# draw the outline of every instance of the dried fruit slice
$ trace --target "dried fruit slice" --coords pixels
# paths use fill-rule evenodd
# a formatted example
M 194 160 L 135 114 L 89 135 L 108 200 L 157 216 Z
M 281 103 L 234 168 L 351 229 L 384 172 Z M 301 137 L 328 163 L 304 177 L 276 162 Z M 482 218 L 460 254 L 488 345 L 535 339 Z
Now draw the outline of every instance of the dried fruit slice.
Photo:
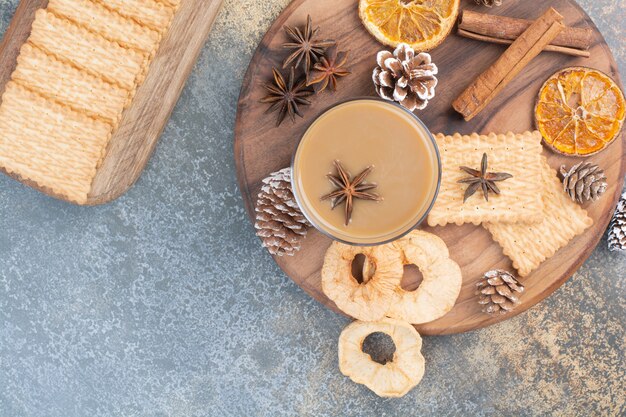
M 418 51 L 427 51 L 437 46 L 447 37 L 451 30 L 458 14 L 459 0 L 359 0 L 359 15 L 367 30 L 381 43 L 395 47 L 402 43 L 406 43 Z
M 462 281 L 462 274 L 459 265 L 449 258 L 449 251 L 444 241 L 436 236 L 426 232 L 416 230 L 394 243 L 402 254 L 403 264 L 415 264 L 420 270 L 424 279 L 415 291 L 407 291 L 398 286 L 395 291 L 399 294 L 399 301 L 392 304 L 386 315 L 392 318 L 399 319 L 414 324 L 426 323 L 443 316 L 452 309 L 460 292 Z
M 345 328 L 340 335 L 338 346 L 339 366 L 341 372 L 357 383 L 365 385 L 380 397 L 402 397 L 420 382 L 424 374 L 425 368 L 425 360 L 421 353 L 422 340 L 415 328 L 407 323 L 392 319 L 386 318 L 378 322 L 365 322 L 355 321 Z M 396 347 L 392 360 L 384 364 L 376 362 L 362 349 L 365 338 L 371 334 L 378 332 L 385 333 L 391 337 Z
M 543 85 L 539 93 L 535 110 L 536 123 L 543 136 L 545 143 L 557 152 L 568 155 L 585 156 L 600 152 L 618 136 L 625 118 L 625 102 L 623 93 L 614 81 L 607 75 L 597 70 L 581 67 L 571 67 L 560 71 L 550 77 Z
M 383 318 L 392 303 L 396 301 L 398 297 L 396 290 L 400 283 L 403 271 L 403 267 L 399 252 L 390 244 L 371 247 L 358 247 L 334 242 L 327 251 L 322 270 L 322 290 L 345 313 L 360 320 L 373 321 Z M 366 266 L 374 271 L 373 275 L 365 282 L 359 283 L 351 272 L 353 259 L 359 254 L 363 254 L 367 259 Z

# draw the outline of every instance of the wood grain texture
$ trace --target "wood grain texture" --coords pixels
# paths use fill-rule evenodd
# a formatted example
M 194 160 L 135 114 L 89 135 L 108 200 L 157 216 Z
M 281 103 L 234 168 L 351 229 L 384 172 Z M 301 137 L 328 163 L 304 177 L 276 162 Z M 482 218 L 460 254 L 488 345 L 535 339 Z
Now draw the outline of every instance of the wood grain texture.
M 91 187 L 86 204 L 91 205 L 103 204 L 113 200 L 127 191 L 140 176 L 152 153 L 211 29 L 213 23 L 222 4 L 222 0 L 186 0 L 181 3 L 169 30 L 163 39 L 143 83 L 138 89 L 130 106 L 123 112 L 119 126 L 113 133 L 107 149 L 106 155 L 96 174 Z M 5 86 L 15 68 L 19 49 L 29 36 L 35 11 L 47 6 L 48 0 L 22 0 L 19 5 L 0 46 L 0 92 L 4 91 Z M 50 190 L 15 175 L 10 175 L 16 179 L 51 196 L 65 200 L 64 196 L 55 194 Z
M 235 159 L 239 184 L 250 218 L 254 220 L 254 204 L 263 178 L 272 172 L 288 166 L 299 139 L 308 126 L 323 110 L 337 102 L 359 96 L 375 96 L 371 76 L 376 53 L 383 48 L 365 30 L 358 19 L 357 2 L 353 0 L 295 0 L 278 17 L 261 42 L 252 60 L 242 86 L 235 128 Z M 557 70 L 570 66 L 587 66 L 604 71 L 621 84 L 616 64 L 602 36 L 584 11 L 573 0 L 550 0 L 537 7 L 536 2 L 508 2 L 488 12 L 528 19 L 536 19 L 549 6 L 553 6 L 565 17 L 564 22 L 568 26 L 592 28 L 593 34 L 590 59 L 578 58 L 550 52 L 541 53 L 473 120 L 466 122 L 451 107 L 452 102 L 471 82 L 502 54 L 506 47 L 471 40 L 452 34 L 430 54 L 440 70 L 436 95 L 427 108 L 417 114 L 434 133 L 459 134 L 534 130 L 533 111 L 536 96 L 542 83 Z M 464 332 L 493 324 L 524 311 L 548 296 L 567 280 L 589 256 L 603 235 L 622 189 L 626 164 L 624 141 L 622 137 L 613 142 L 608 149 L 588 159 L 604 166 L 610 187 L 600 200 L 586 207 L 595 225 L 522 280 L 526 288 L 521 305 L 512 315 L 491 317 L 481 313 L 474 294 L 475 284 L 486 270 L 501 268 L 514 271 L 510 261 L 484 228 L 470 225 L 423 228 L 440 236 L 449 246 L 451 256 L 462 268 L 464 284 L 454 309 L 441 319 L 417 327 L 421 333 L 431 335 Z M 286 54 L 279 45 L 286 40 L 281 29 L 284 24 L 302 25 L 307 14 L 311 15 L 325 37 L 335 38 L 342 48 L 350 51 L 349 65 L 354 74 L 339 81 L 339 90 L 336 94 L 325 93 L 315 98 L 314 105 L 304 109 L 304 117 L 292 125 L 288 120 L 276 129 L 274 115 L 264 115 L 266 107 L 258 101 L 264 94 L 262 84 L 270 79 L 272 66 L 279 67 Z M 317 300 L 337 312 L 336 306 L 321 291 L 320 271 L 329 240 L 313 229 L 303 242 L 302 250 L 293 257 L 275 257 L 276 262 L 296 283 Z M 552 168 L 558 168 L 561 164 L 572 165 L 580 159 L 561 156 L 544 149 Z M 462 8 L 485 11 L 467 2 L 462 2 Z M 402 282 L 409 287 L 415 287 L 416 282 Z

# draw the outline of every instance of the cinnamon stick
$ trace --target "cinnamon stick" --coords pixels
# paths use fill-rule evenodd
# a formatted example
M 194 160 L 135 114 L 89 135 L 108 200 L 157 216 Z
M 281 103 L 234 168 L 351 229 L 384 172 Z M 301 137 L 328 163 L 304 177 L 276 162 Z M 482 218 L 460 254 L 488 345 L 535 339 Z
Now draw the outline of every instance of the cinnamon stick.
M 534 22 L 531 20 L 519 19 L 510 17 L 479 13 L 473 11 L 463 10 L 459 18 L 458 29 L 493 38 L 508 40 L 515 40 Z M 593 31 L 589 28 L 575 28 L 566 26 L 556 37 L 550 44 L 555 46 L 559 46 L 583 50 L 587 50 L 592 45 L 593 39 Z
M 466 121 L 470 120 L 484 108 L 519 72 L 553 40 L 564 27 L 562 23 L 563 17 L 553 8 L 549 8 L 543 15 L 529 26 L 511 45 L 496 62 L 471 83 L 466 89 L 453 103 L 453 108 L 462 115 Z
M 509 45 L 513 43 L 513 40 L 507 39 L 502 39 L 479 34 L 467 31 L 459 28 L 457 34 L 466 38 L 476 40 L 498 44 L 504 44 Z M 587 50 L 582 50 L 570 47 L 559 46 L 553 45 L 547 45 L 544 49 L 544 51 L 563 53 L 568 55 L 587 58 L 590 57 L 590 52 Z

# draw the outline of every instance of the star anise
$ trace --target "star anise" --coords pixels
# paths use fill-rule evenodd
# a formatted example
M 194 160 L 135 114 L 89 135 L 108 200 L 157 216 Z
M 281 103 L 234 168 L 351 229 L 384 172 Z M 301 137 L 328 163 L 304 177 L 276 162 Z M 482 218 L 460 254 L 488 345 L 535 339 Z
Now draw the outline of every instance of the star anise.
M 352 73 L 344 67 L 346 63 L 348 54 L 347 52 L 338 52 L 336 46 L 331 46 L 314 66 L 307 84 L 307 87 L 313 85 L 316 93 L 323 91 L 329 84 L 332 91 L 336 91 L 337 87 L 337 78 L 346 76 Z
M 457 181 L 460 183 L 469 184 L 464 196 L 464 202 L 476 192 L 480 188 L 482 189 L 485 200 L 488 201 L 488 194 L 490 190 L 496 194 L 500 194 L 500 190 L 494 182 L 503 181 L 512 177 L 512 175 L 504 172 L 487 172 L 487 167 L 488 163 L 487 154 L 483 153 L 481 164 L 481 169 L 480 171 L 464 166 L 459 168 L 472 176 Z
M 295 67 L 299 66 L 302 61 L 304 64 L 304 72 L 308 75 L 313 62 L 317 62 L 327 48 L 335 44 L 335 41 L 329 40 L 320 40 L 316 38 L 320 27 L 313 29 L 313 24 L 310 15 L 308 15 L 306 24 L 302 30 L 298 27 L 293 27 L 285 26 L 284 29 L 292 42 L 283 43 L 282 48 L 294 50 L 285 60 L 283 64 L 283 69 L 295 61 Z
M 380 201 L 383 199 L 378 195 L 369 191 L 377 187 L 377 183 L 364 183 L 365 179 L 373 169 L 373 165 L 368 167 L 355 177 L 351 179 L 350 175 L 343 167 L 339 161 L 335 160 L 334 165 L 336 169 L 336 175 L 328 174 L 327 177 L 330 181 L 337 189 L 321 197 L 322 200 L 330 199 L 332 209 L 345 202 L 345 226 L 349 224 L 352 215 L 353 207 L 353 200 L 358 199 Z
M 295 123 L 295 115 L 303 117 L 298 106 L 303 105 L 309 105 L 312 103 L 306 98 L 314 93 L 310 89 L 306 88 L 306 84 L 305 80 L 295 80 L 295 68 L 291 67 L 287 83 L 283 76 L 277 69 L 273 68 L 273 74 L 274 80 L 273 84 L 267 83 L 265 87 L 269 94 L 260 100 L 262 103 L 271 103 L 270 107 L 267 109 L 266 113 L 275 110 L 279 110 L 276 126 L 280 125 L 287 115 Z

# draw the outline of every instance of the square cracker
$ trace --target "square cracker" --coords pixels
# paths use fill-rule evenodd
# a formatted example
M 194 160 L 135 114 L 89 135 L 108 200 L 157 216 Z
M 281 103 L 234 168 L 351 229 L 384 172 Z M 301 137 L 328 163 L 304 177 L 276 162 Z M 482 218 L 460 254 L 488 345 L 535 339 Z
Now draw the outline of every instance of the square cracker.
M 41 9 L 36 12 L 36 17 L 33 23 L 31 34 L 28 41 L 61 61 L 67 62 L 88 73 L 101 78 L 110 83 L 116 84 L 130 91 L 135 90 L 137 77 L 141 74 L 148 60 L 148 55 L 135 50 L 123 48 L 117 42 L 111 42 L 96 34 L 65 19 L 57 17 L 53 14 Z
M 108 9 L 117 13 L 126 18 L 131 19 L 140 24 L 150 28 L 160 33 L 166 31 L 176 10 L 175 8 L 166 5 L 156 0 L 95 0 Z
M 85 202 L 98 166 L 105 153 L 112 129 L 109 124 L 91 118 L 45 98 L 11 81 L 7 83 L 0 107 L 0 167 L 10 173 L 49 189 L 58 194 L 67 196 L 70 200 L 80 203 Z
M 555 254 L 557 250 L 565 246 L 571 240 L 593 224 L 593 220 L 588 216 L 587 212 L 574 202 L 563 192 L 562 185 L 555 172 L 542 156 L 542 173 L 543 185 L 541 194 L 544 204 L 542 212 L 543 220 L 539 223 L 534 224 L 520 223 L 487 223 L 483 225 L 491 234 L 493 238 L 503 249 L 504 254 L 511 259 L 520 276 L 526 276 L 544 261 Z
M 143 26 L 133 20 L 125 18 L 98 3 L 88 0 L 49 0 L 47 9 L 56 15 L 67 19 L 100 35 L 109 41 L 116 42 L 126 48 L 133 48 L 144 52 L 152 56 L 158 47 L 161 36 L 158 32 Z
M 456 134 L 452 136 L 435 135 L 441 156 L 442 168 L 442 177 L 440 190 L 436 201 L 428 217 L 428 225 L 433 226 L 441 226 L 451 223 L 455 224 L 472 223 L 476 225 L 488 221 L 495 222 L 540 221 L 543 204 L 539 192 L 541 185 L 541 134 L 537 131 L 518 134 L 511 133 L 482 135 L 474 134 L 467 136 Z M 513 177 L 497 183 L 502 194 L 489 193 L 489 201 L 485 200 L 480 189 L 464 203 L 463 199 L 467 185 L 457 182 L 469 175 L 459 168 L 463 166 L 479 169 L 483 153 L 488 154 L 488 172 L 509 172 Z
M 118 122 L 124 108 L 130 99 L 129 92 L 122 88 L 104 81 L 100 78 L 88 74 L 68 64 L 61 62 L 28 43 L 24 43 L 18 56 L 16 69 L 12 74 L 12 79 L 21 85 L 47 98 L 68 106 L 77 111 L 83 112 L 89 116 L 102 119 L 115 126 Z

